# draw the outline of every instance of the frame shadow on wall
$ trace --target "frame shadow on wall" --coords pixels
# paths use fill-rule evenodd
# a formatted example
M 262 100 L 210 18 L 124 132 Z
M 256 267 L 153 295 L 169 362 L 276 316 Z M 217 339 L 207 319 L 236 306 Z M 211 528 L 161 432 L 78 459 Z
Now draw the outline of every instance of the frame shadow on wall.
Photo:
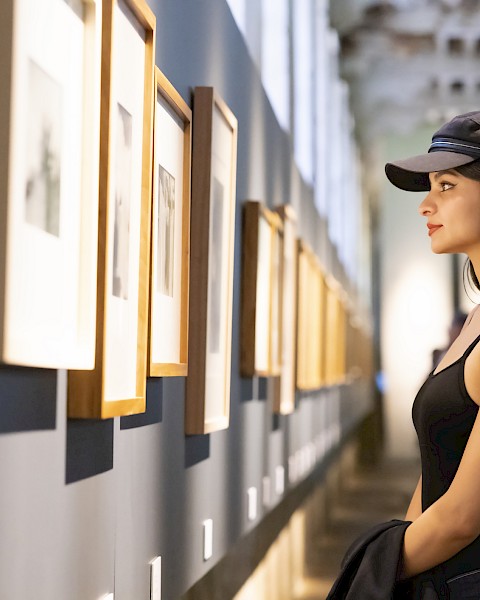
M 241 402 L 260 401 L 266 401 L 268 392 L 268 377 L 261 377 L 255 376 L 250 378 L 242 377 L 240 386 L 241 392 Z
M 146 409 L 144 413 L 121 417 L 120 420 L 120 430 L 132 429 L 154 424 L 161 423 L 163 419 L 163 378 L 147 378 L 146 395 Z
M 114 423 L 113 419 L 99 420 L 77 419 L 67 419 L 66 440 L 66 484 L 74 483 L 105 472 L 113 468 L 113 439 Z
M 52 430 L 56 428 L 57 370 L 16 367 L 1 365 L 0 370 L 0 434 L 7 433 L 47 430 Z
M 66 483 L 73 483 L 105 472 L 113 468 L 113 446 L 114 424 L 113 419 L 100 420 L 68 419 L 67 424 L 66 477 Z M 120 418 L 120 429 L 131 429 L 162 422 L 163 415 L 162 402 L 162 379 L 147 379 L 146 398 L 146 412 Z
M 203 434 L 199 435 L 188 435 L 185 439 L 185 468 L 191 467 L 209 458 L 210 456 L 210 434 Z

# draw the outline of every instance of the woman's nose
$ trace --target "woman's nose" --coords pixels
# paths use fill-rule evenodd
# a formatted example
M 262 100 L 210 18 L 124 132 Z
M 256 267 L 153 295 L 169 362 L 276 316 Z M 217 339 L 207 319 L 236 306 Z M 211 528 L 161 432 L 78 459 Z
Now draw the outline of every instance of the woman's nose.
M 429 192 L 419 206 L 418 210 L 420 215 L 425 216 L 432 214 L 435 210 L 435 204 L 432 197 L 432 192 Z

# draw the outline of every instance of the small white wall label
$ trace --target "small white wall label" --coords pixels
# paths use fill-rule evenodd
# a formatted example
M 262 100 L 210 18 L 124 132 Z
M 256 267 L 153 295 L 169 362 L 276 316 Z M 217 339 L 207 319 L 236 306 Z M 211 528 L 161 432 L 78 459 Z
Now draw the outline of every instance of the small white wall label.
M 204 540 L 203 551 L 204 549 L 203 556 L 205 561 L 209 559 L 213 553 L 213 519 L 207 519 L 203 522 Z

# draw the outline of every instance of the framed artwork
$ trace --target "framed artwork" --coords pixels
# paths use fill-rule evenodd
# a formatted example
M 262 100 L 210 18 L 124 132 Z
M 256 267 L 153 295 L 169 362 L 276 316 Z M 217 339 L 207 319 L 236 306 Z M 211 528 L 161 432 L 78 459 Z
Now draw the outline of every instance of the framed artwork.
M 149 269 L 150 245 L 154 85 L 155 17 L 144 0 L 109 0 L 104 2 L 102 57 L 99 218 L 96 351 L 94 369 L 88 372 L 70 371 L 68 381 L 68 415 L 77 418 L 107 418 L 145 411 L 149 293 Z
M 346 306 L 345 319 L 345 378 L 351 383 L 362 376 L 362 370 L 360 366 L 361 362 L 362 349 L 362 345 L 360 340 L 362 321 L 355 313 L 355 308 L 352 302 L 348 301 Z M 363 353 L 368 354 L 369 345 L 365 344 L 363 348 Z
M 324 302 L 323 274 L 318 259 L 312 252 L 310 255 L 310 291 L 309 293 L 311 300 L 309 304 L 309 349 L 308 384 L 309 389 L 317 389 L 321 387 L 323 383 L 323 354 L 324 346 L 323 339 L 324 333 L 323 324 Z
M 299 239 L 298 246 L 298 300 L 297 323 L 297 356 L 296 387 L 301 390 L 309 390 L 316 389 L 322 386 L 324 382 L 324 362 L 326 340 L 325 335 L 325 281 L 322 268 L 316 256 L 308 245 Z
M 233 276 L 237 133 L 237 120 L 226 104 L 211 87 L 196 87 L 194 95 L 192 164 L 191 247 L 190 291 L 190 305 L 195 308 L 189 314 L 189 368 L 186 387 L 186 434 L 201 434 L 227 428 L 229 423 Z
M 271 273 L 271 300 L 270 323 L 270 376 L 280 376 L 282 368 L 282 349 L 283 327 L 282 313 L 283 307 L 283 270 L 284 238 L 283 225 L 281 217 L 274 211 L 272 221 L 272 250 Z
M 345 383 L 347 376 L 347 361 L 346 363 L 347 355 L 346 351 L 347 327 L 347 321 L 348 317 L 347 310 L 347 297 L 345 292 L 342 288 L 338 297 L 338 337 L 337 360 L 337 383 Z
M 325 361 L 325 382 L 328 386 L 335 384 L 335 364 L 337 352 L 336 346 L 337 344 L 337 311 L 336 292 L 337 282 L 330 277 L 327 280 L 326 309 L 326 340 L 327 338 Z
M 325 373 L 326 381 L 327 385 L 335 385 L 344 381 L 346 373 L 345 353 L 346 323 L 345 311 L 343 298 L 344 294 L 339 283 L 333 277 L 329 277 L 327 281 L 326 333 L 327 337 L 326 353 L 325 358 L 326 362 Z
M 190 237 L 191 110 L 160 70 L 156 67 L 156 94 L 154 128 L 153 204 L 152 215 L 152 244 L 151 267 L 149 346 L 149 376 L 186 376 L 188 360 L 189 257 Z
M 94 365 L 96 302 L 97 228 L 99 168 L 100 81 L 102 2 L 93 0 L 3 0 L 0 27 L 2 46 L 0 106 L 0 124 L 3 134 L 0 141 L 0 169 L 2 185 L 0 207 L 0 361 L 7 364 L 51 368 L 91 369 Z
M 241 335 L 240 362 L 241 374 L 246 377 L 279 375 L 281 368 L 281 311 L 283 235 L 281 218 L 276 212 L 272 212 L 259 202 L 249 201 L 244 204 L 243 225 L 242 269 Z
M 309 299 L 310 263 L 309 259 L 308 248 L 305 243 L 299 239 L 298 243 L 297 294 L 298 309 L 297 312 L 297 345 L 296 368 L 296 387 L 300 390 L 305 390 L 309 389 L 309 317 Z
M 280 341 L 281 363 L 280 376 L 273 380 L 274 390 L 273 398 L 274 412 L 287 415 L 295 410 L 295 376 L 296 342 L 297 296 L 297 219 L 294 209 L 289 205 L 282 205 L 275 210 L 282 220 L 282 254 L 280 258 L 281 262 L 281 337 Z
M 366 379 L 373 377 L 374 371 L 374 351 L 372 335 L 367 323 L 361 320 L 359 316 L 350 315 L 350 319 L 347 323 L 347 338 L 346 345 L 348 349 L 346 370 L 348 379 L 351 381 L 359 378 Z

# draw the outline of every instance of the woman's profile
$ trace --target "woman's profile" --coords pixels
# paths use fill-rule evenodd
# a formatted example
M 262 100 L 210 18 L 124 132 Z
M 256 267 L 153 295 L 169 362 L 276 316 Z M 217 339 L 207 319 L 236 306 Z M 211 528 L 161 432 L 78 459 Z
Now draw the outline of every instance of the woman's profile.
M 480 313 L 477 305 L 469 315 L 461 331 L 423 384 L 414 401 L 412 415 L 420 446 L 421 474 L 403 521 L 395 521 L 357 541 L 347 553 L 343 569 L 350 569 L 343 579 L 341 574 L 328 598 L 382 599 L 403 598 L 448 598 L 452 600 L 478 600 L 480 596 Z M 467 255 L 469 280 L 480 291 L 480 111 L 457 116 L 443 126 L 434 134 L 428 153 L 387 164 L 385 170 L 390 183 L 403 190 L 424 193 L 418 210 L 425 223 L 425 235 L 429 235 L 432 251 L 437 254 L 460 253 Z

